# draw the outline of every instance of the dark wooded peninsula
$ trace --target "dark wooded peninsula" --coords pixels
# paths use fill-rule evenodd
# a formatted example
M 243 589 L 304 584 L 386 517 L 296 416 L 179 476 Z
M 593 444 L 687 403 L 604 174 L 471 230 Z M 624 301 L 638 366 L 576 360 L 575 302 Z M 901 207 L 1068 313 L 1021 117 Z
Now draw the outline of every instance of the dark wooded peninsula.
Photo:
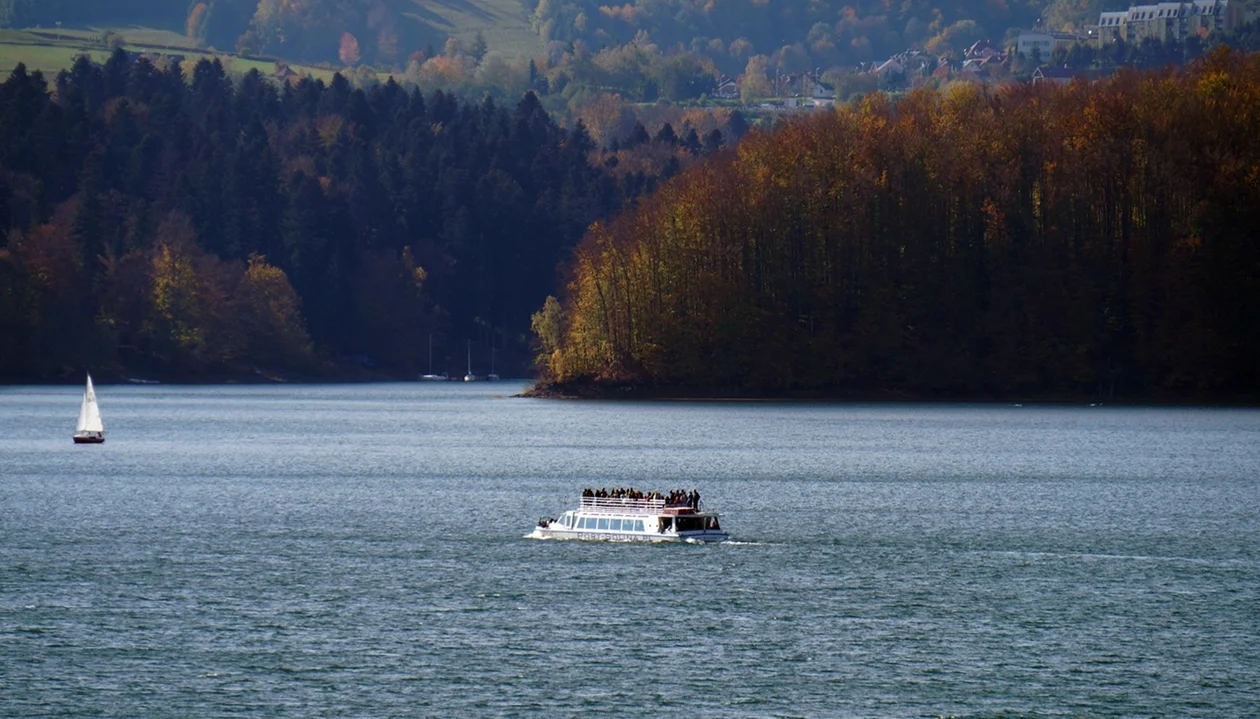
M 0 381 L 80 381 L 85 368 L 101 378 L 141 377 L 167 380 L 413 378 L 423 370 L 463 375 L 467 361 L 483 373 L 496 361 L 504 377 L 528 372 L 530 316 L 557 287 L 557 268 L 592 221 L 611 212 L 658 181 L 653 169 L 613 173 L 589 158 L 595 148 L 581 123 L 561 129 L 528 92 L 515 106 L 460 101 L 448 94 L 404 89 L 391 81 L 362 91 L 338 75 L 329 84 L 309 79 L 277 84 L 252 71 L 234 82 L 217 61 L 202 61 L 186 74 L 176 62 L 159 69 L 146 58 L 119 50 L 103 65 L 81 58 L 52 82 L 20 66 L 0 87 Z
M 1256 402 L 1260 358 L 1260 133 L 1260 58 L 1221 50 L 1185 71 L 1121 72 L 1101 82 L 988 88 L 971 84 L 915 93 L 896 103 L 881 95 L 747 138 L 737 147 L 689 169 L 614 221 L 594 226 L 576 249 L 563 301 L 550 300 L 534 317 L 543 372 L 539 393 L 584 396 L 810 396 L 905 398 Z

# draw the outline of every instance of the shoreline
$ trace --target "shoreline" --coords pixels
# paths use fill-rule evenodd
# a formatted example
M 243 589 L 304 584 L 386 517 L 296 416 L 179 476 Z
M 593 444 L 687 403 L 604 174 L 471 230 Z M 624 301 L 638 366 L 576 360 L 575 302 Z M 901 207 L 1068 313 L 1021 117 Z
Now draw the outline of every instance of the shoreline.
M 382 371 L 311 373 L 254 372 L 244 373 L 192 373 L 185 375 L 175 375 L 138 372 L 134 374 L 87 369 L 92 375 L 94 383 L 101 385 L 199 385 L 214 386 L 219 385 L 350 384 L 400 382 L 420 382 L 418 374 Z M 80 370 L 73 373 L 49 377 L 0 378 L 0 386 L 67 385 L 82 385 L 85 371 Z M 447 381 L 462 383 L 462 378 Z
M 1260 408 L 1260 398 L 1245 396 L 1142 396 L 1109 398 L 1080 394 L 1049 393 L 1014 396 L 940 394 L 918 393 L 879 389 L 823 388 L 808 390 L 752 390 L 740 388 L 716 388 L 628 384 L 556 383 L 534 381 L 534 385 L 518 396 L 539 399 L 611 401 L 736 402 L 815 402 L 881 404 L 913 403 L 934 404 L 969 403 L 977 404 L 1086 405 L 1092 406 Z
M 806 403 L 903 404 L 973 404 L 1153 407 L 1260 408 L 1260 398 L 1248 396 L 1139 396 L 1107 398 L 1083 394 L 1050 393 L 1009 396 L 920 393 L 882 389 L 820 388 L 809 390 L 770 390 L 662 385 L 545 382 L 530 377 L 505 378 L 493 383 L 479 382 L 474 384 L 504 384 L 531 383 L 523 391 L 509 395 L 514 398 L 566 400 L 655 402 Z M 268 372 L 196 374 L 176 377 L 161 375 L 128 375 L 115 372 L 92 373 L 96 385 L 179 386 L 317 385 L 384 383 L 466 384 L 459 378 L 438 382 L 420 380 L 416 374 L 373 370 L 288 375 Z M 0 378 L 0 387 L 82 385 L 83 379 L 80 373 L 46 378 Z

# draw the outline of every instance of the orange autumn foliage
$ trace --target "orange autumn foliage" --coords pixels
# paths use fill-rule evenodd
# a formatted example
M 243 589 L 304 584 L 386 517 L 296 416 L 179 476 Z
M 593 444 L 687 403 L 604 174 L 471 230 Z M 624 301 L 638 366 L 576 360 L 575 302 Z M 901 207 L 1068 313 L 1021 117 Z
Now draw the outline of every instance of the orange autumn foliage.
M 775 133 L 754 133 L 738 146 L 691 167 L 614 221 L 593 227 L 575 253 L 562 311 L 563 329 L 547 363 L 545 380 L 559 383 L 632 384 L 770 392 L 825 392 L 908 397 L 1171 397 L 1255 389 L 1258 342 L 1246 318 L 1260 316 L 1260 250 L 1248 229 L 1260 225 L 1260 137 L 1252 129 L 1260 111 L 1260 58 L 1219 51 L 1187 71 L 1123 72 L 1103 81 L 1058 87 L 1022 85 L 999 89 L 967 85 L 914 93 L 895 103 L 882 96 L 790 123 Z

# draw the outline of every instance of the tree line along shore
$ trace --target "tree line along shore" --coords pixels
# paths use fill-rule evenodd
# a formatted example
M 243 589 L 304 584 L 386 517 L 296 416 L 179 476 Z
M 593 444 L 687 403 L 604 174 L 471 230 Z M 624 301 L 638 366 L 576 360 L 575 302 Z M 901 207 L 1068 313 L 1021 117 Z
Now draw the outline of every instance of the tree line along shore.
M 234 82 L 215 61 L 198 62 L 190 75 L 119 52 L 102 65 L 83 59 L 51 81 L 19 68 L 0 88 L 0 377 L 7 381 L 64 380 L 88 368 L 103 376 L 222 381 L 410 378 L 428 368 L 428 343 L 436 336 L 443 368 L 462 372 L 470 348 L 500 352 L 500 375 L 525 375 L 532 341 L 541 394 L 600 396 L 813 397 L 868 399 L 1090 399 L 1141 401 L 1255 401 L 1260 293 L 1256 225 L 1260 141 L 1251 130 L 1260 91 L 1256 58 L 1222 49 L 1184 70 L 1121 73 L 1100 82 L 992 88 L 970 84 L 916 92 L 896 101 L 882 94 L 752 133 L 734 147 L 660 131 L 619 149 L 597 147 L 580 122 L 562 128 L 529 92 L 514 107 L 404 89 L 391 82 L 364 91 L 337 77 L 276 85 L 252 71 Z
M 1122 72 L 1101 82 L 1009 87 L 956 86 L 947 92 L 921 91 L 894 103 L 882 95 L 745 139 L 736 149 L 689 169 L 610 222 L 594 225 L 576 249 L 562 300 L 550 299 L 532 320 L 541 341 L 541 393 L 948 398 L 1011 398 L 1255 402 L 1260 362 L 1260 245 L 1254 238 L 1260 223 L 1260 137 L 1253 128 L 1260 111 L 1260 57 L 1220 50 L 1186 70 Z

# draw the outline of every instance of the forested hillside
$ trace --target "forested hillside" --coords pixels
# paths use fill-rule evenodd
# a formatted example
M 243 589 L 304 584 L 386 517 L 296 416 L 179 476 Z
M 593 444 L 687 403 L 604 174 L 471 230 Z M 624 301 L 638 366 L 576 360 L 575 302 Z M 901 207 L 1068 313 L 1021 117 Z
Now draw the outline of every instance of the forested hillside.
M 736 148 L 681 174 L 631 213 L 590 231 L 576 252 L 567 297 L 535 315 L 548 380 L 563 388 L 628 385 L 693 391 L 804 392 L 884 396 L 1238 399 L 1256 401 L 1260 368 L 1260 242 L 1260 133 L 1260 58 L 1219 50 L 1190 70 L 1149 74 L 1126 71 L 1092 85 L 953 86 L 946 94 L 921 90 L 894 104 L 875 94 L 861 104 L 790 123 L 779 133 L 753 133 Z
M 367 85 L 388 74 L 426 90 L 438 89 L 468 98 L 517 98 L 526 88 L 536 92 L 550 111 L 569 117 L 582 115 L 608 95 L 640 111 L 647 104 L 723 105 L 738 99 L 748 106 L 796 94 L 808 96 L 822 81 L 842 102 L 874 90 L 897 91 L 967 79 L 1001 82 L 1012 76 L 1025 80 L 1043 62 L 1104 75 L 1119 66 L 1155 67 L 1189 62 L 1207 48 L 1226 43 L 1238 48 L 1255 48 L 1254 26 L 1193 35 L 1181 41 L 1097 44 L 1081 43 L 1046 56 L 1010 57 L 962 72 L 963 51 L 982 39 L 998 54 L 1012 46 L 1019 31 L 1034 28 L 1066 30 L 1097 22 L 1099 10 L 1127 7 L 1128 0 L 954 0 L 950 2 L 855 0 L 840 3 L 829 0 L 627 0 L 621 4 L 592 0 L 473 0 L 457 3 L 427 3 L 421 0 L 128 0 L 118 2 L 0 0 L 0 26 L 99 23 L 103 45 L 127 46 L 128 23 L 156 25 L 185 34 L 180 44 L 235 54 L 246 62 L 277 60 L 348 72 L 356 85 Z M 11 38 L 13 58 L 48 40 L 48 31 Z M 896 56 L 898 62 L 877 73 L 874 68 Z
M 628 45 L 655 46 L 671 56 L 680 50 L 692 53 L 714 69 L 732 76 L 743 72 L 749 60 L 762 55 L 782 73 L 850 66 L 914 48 L 937 54 L 959 50 L 980 39 L 1002 42 L 1014 29 L 1031 28 L 1043 17 L 1055 29 L 1096 21 L 1099 10 L 1125 6 L 1126 0 L 953 0 L 949 2 L 862 0 L 641 0 L 520 0 L 480 0 L 462 4 L 465 15 L 446 17 L 445 4 L 427 5 L 419 0 L 67 0 L 0 0 L 0 26 L 52 25 L 56 21 L 79 24 L 102 22 L 183 28 L 215 47 L 308 62 L 322 61 L 398 65 L 404 68 L 412 55 L 433 56 L 451 34 L 471 41 L 470 23 L 491 36 L 488 49 L 536 55 L 550 42 L 567 46 L 580 41 L 590 53 Z M 531 49 L 506 39 L 496 26 L 529 23 L 539 39 Z M 349 34 L 353 48 L 342 46 Z
M 824 0 L 650 0 L 629 0 L 622 4 L 592 0 L 539 0 L 533 16 L 536 28 L 545 41 L 584 41 L 594 48 L 648 41 L 666 49 L 677 45 L 703 55 L 728 74 L 743 73 L 746 63 L 755 56 L 767 56 L 784 74 L 843 66 L 889 57 L 910 48 L 924 49 L 933 54 L 962 49 L 982 38 L 1000 42 L 1011 28 L 1030 28 L 1040 16 L 1045 3 L 1040 0 L 955 0 L 950 2 L 859 0 L 840 2 Z
M 591 221 L 620 207 L 625 197 L 651 187 L 657 176 L 647 163 L 612 173 L 590 162 L 593 145 L 581 123 L 568 131 L 556 126 L 531 93 L 514 106 L 460 102 L 443 92 L 407 92 L 391 82 L 364 92 L 337 76 L 329 86 L 309 79 L 279 87 L 253 71 L 234 84 L 217 63 L 202 61 L 187 78 L 174 63 L 166 71 L 120 51 L 101 67 L 82 59 L 52 84 L 20 67 L 0 90 L 0 379 L 54 378 L 89 367 L 186 378 L 258 370 L 318 373 L 329 359 L 351 356 L 396 372 L 423 369 L 431 332 L 464 364 L 465 340 L 519 351 L 531 314 L 556 285 L 558 265 Z

